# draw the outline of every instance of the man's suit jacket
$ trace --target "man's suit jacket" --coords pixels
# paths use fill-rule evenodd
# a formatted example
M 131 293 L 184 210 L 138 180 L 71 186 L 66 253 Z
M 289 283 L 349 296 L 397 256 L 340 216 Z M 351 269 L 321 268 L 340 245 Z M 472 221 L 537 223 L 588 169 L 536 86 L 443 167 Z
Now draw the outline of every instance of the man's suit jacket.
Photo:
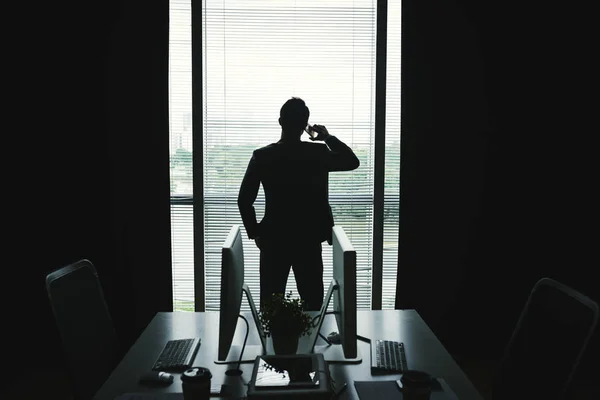
M 329 136 L 325 142 L 305 142 L 301 141 L 289 142 L 280 141 L 261 148 L 254 151 L 241 185 L 238 198 L 238 205 L 245 228 L 249 238 L 299 240 L 331 241 L 331 229 L 334 223 L 328 199 L 328 173 L 334 171 L 345 171 L 357 169 L 360 164 L 359 160 L 350 148 L 334 136 Z M 253 203 L 256 199 L 261 182 L 264 188 L 266 204 L 264 219 L 258 223 Z

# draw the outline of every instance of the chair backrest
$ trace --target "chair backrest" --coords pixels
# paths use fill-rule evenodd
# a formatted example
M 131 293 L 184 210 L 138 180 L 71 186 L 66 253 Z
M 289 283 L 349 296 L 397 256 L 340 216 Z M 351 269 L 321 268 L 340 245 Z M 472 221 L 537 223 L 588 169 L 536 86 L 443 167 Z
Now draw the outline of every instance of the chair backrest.
M 95 268 L 89 260 L 83 259 L 47 274 L 46 287 L 52 309 L 63 344 L 66 358 L 70 368 L 76 398 L 90 399 L 106 379 L 115 366 L 118 360 L 118 344 L 111 316 L 108 309 L 100 282 Z
M 550 278 L 542 278 L 535 285 L 530 294 L 506 349 L 494 387 L 493 400 L 502 399 L 534 398 L 547 399 L 560 399 L 566 396 L 571 381 L 598 321 L 598 304 L 581 293 Z

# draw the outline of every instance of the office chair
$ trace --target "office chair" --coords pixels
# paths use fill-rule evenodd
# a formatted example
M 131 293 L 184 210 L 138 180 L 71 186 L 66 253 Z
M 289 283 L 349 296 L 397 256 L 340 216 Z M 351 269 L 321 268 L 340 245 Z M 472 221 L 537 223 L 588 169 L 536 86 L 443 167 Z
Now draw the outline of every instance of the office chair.
M 46 277 L 46 287 L 54 317 L 59 331 L 72 379 L 74 394 L 77 399 L 91 399 L 115 367 L 118 360 L 118 343 L 111 316 L 108 309 L 95 267 L 89 260 L 83 259 L 49 273 Z
M 569 287 L 550 278 L 542 278 L 534 285 L 507 346 L 492 388 L 493 400 L 514 399 L 563 399 L 567 396 L 571 381 L 598 321 L 598 304 L 574 289 Z

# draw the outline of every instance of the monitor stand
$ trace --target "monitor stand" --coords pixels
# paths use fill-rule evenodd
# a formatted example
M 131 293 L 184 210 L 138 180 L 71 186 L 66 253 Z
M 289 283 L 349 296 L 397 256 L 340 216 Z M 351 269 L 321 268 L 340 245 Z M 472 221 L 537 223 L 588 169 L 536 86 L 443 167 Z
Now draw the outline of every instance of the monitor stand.
M 262 345 L 246 345 L 245 347 L 240 345 L 232 345 L 228 354 L 227 359 L 222 361 L 218 360 L 214 360 L 215 364 L 227 364 L 250 363 L 254 363 L 257 356 L 265 355 L 265 352 L 263 350 Z
M 311 337 L 312 336 L 304 336 L 299 339 L 298 349 L 296 354 L 322 354 L 325 360 L 330 363 L 357 364 L 362 362 L 362 356 L 359 348 L 357 348 L 357 356 L 353 358 L 349 358 L 344 355 L 343 348 L 340 344 L 331 344 L 315 345 Z M 271 338 L 267 338 L 266 344 L 267 348 L 265 355 L 275 355 L 275 354 Z M 258 346 L 254 346 L 258 352 L 259 351 Z M 256 354 L 260 356 L 264 354 Z
M 338 283 L 334 278 L 330 283 L 321 309 L 318 315 L 319 319 L 316 327 L 311 334 L 307 342 L 301 338 L 301 342 L 299 348 L 299 353 L 318 353 L 323 354 L 324 360 L 330 363 L 347 364 L 357 364 L 362 362 L 362 358 L 360 350 L 357 345 L 357 352 L 356 357 L 349 358 L 344 355 L 342 344 L 332 344 L 320 333 L 326 316 L 330 314 L 327 310 L 334 295 L 340 295 Z M 319 335 L 328 343 L 325 345 L 317 345 Z
M 260 345 L 246 345 L 246 341 L 243 346 L 235 345 L 231 346 L 227 357 L 225 361 L 215 360 L 215 364 L 227 364 L 250 363 L 254 363 L 257 356 L 265 355 L 268 354 L 267 349 L 267 341 L 259 319 L 259 315 L 251 294 L 250 290 L 247 284 L 243 283 L 242 290 L 243 294 L 245 294 L 251 310 L 252 315 L 261 343 Z M 249 330 L 249 325 L 246 329 Z
M 362 356 L 359 348 L 357 348 L 357 353 L 356 357 L 352 358 L 347 358 L 344 354 L 342 345 L 332 344 L 330 345 L 316 345 L 313 352 L 323 354 L 324 359 L 329 363 L 348 364 L 358 364 L 362 362 Z

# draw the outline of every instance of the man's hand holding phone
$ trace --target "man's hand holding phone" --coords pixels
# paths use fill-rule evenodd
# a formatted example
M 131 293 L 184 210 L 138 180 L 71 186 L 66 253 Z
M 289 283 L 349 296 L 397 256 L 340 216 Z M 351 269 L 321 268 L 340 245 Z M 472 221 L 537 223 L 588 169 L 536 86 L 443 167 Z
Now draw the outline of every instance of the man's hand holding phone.
M 323 141 L 327 139 L 330 135 L 326 127 L 322 125 L 318 125 L 314 124 L 316 125 L 308 125 L 307 127 L 307 131 L 309 134 L 310 139 L 314 141 Z

